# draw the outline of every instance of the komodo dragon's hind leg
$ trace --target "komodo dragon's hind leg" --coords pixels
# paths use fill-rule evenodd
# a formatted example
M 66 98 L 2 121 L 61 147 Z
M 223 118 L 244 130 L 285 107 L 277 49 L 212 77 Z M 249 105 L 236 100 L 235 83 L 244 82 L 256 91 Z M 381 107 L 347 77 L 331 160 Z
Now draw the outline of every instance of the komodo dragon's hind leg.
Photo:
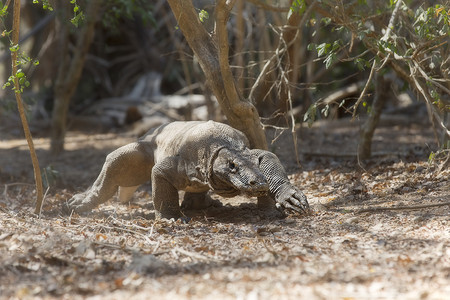
M 74 195 L 68 202 L 66 207 L 68 211 L 85 212 L 90 210 L 110 199 L 117 191 L 119 187 L 126 187 L 125 190 L 130 190 L 130 187 L 136 187 L 150 180 L 151 176 L 151 171 L 154 163 L 153 158 L 150 154 L 145 151 L 143 145 L 139 142 L 135 142 L 124 146 L 112 152 L 108 155 L 101 171 L 94 183 L 86 192 Z

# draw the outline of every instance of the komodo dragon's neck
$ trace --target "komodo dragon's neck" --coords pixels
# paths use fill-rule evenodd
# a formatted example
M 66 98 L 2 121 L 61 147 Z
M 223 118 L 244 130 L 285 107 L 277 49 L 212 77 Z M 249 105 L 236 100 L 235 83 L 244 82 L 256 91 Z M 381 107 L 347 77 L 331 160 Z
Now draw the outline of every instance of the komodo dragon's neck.
M 212 155 L 208 161 L 207 170 L 207 178 L 208 184 L 213 191 L 219 195 L 226 197 L 233 197 L 241 193 L 237 190 L 230 186 L 230 184 L 221 180 L 214 174 L 213 165 L 219 154 L 220 150 L 227 148 L 224 146 L 220 146 L 212 151 Z

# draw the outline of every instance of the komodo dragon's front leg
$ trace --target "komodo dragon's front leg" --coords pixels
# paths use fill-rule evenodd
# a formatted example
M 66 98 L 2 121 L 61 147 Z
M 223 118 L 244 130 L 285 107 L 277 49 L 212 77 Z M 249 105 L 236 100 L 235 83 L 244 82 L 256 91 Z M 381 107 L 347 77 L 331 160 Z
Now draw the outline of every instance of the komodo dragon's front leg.
M 92 186 L 85 192 L 75 195 L 68 201 L 66 209 L 69 211 L 82 212 L 87 212 L 110 199 L 117 191 L 119 187 L 124 187 L 127 192 L 134 191 L 136 187 L 150 180 L 152 168 L 154 164 L 153 156 L 145 150 L 144 145 L 140 142 L 135 142 L 119 148 L 108 155 L 102 168 L 101 172 Z
M 263 209 L 280 208 L 301 212 L 306 212 L 309 208 L 306 196 L 296 187 L 291 184 L 287 175 L 280 161 L 276 155 L 270 152 L 258 149 L 251 150 L 252 155 L 258 157 L 259 164 L 259 168 L 266 178 L 269 185 L 269 195 L 267 196 L 258 197 L 258 206 Z
M 164 218 L 169 219 L 173 218 L 178 219 L 181 215 L 178 191 L 187 186 L 188 178 L 184 175 L 185 173 L 184 164 L 181 162 L 179 157 L 167 157 L 154 165 L 151 176 L 152 186 L 152 197 L 155 210 L 155 218 L 158 219 Z

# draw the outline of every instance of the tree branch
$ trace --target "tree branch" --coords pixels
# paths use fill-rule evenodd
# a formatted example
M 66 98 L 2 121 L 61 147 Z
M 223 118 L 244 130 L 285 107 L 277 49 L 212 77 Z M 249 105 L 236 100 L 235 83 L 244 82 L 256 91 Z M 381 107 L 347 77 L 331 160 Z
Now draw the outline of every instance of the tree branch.
M 248 137 L 251 148 L 267 149 L 267 144 L 264 132 L 260 123 L 258 112 L 251 102 L 241 96 L 236 87 L 233 75 L 230 69 L 228 59 L 228 36 L 226 28 L 229 15 L 232 8 L 236 0 L 222 0 L 217 3 L 216 12 L 216 40 L 208 33 L 200 21 L 191 1 L 183 0 L 167 0 L 172 10 L 180 28 L 190 47 L 196 56 L 203 71 L 210 87 L 217 99 L 222 110 L 226 116 L 231 126 L 243 132 Z
M 39 164 L 30 130 L 28 124 L 26 117 L 24 108 L 21 96 L 19 80 L 17 77 L 18 55 L 17 50 L 11 52 L 12 68 L 12 74 L 14 77 L 14 90 L 19 113 L 24 131 L 25 136 L 28 144 L 33 167 L 36 187 L 36 200 L 35 213 L 39 215 L 42 205 L 43 197 L 43 192 L 42 179 Z M 20 16 L 21 0 L 14 0 L 13 15 L 13 20 L 12 45 L 18 45 L 19 41 L 20 21 Z
M 232 107 L 240 105 L 240 98 L 237 92 L 234 79 L 229 64 L 229 49 L 228 36 L 227 25 L 231 9 L 232 9 L 235 2 L 235 0 L 221 0 L 217 2 L 215 10 L 216 22 L 216 26 L 215 28 L 218 47 L 218 54 L 219 64 L 222 76 L 224 82 L 225 92 L 229 102 Z
M 249 2 L 263 9 L 268 11 L 281 12 L 288 12 L 290 9 L 290 7 L 280 7 L 268 4 L 264 1 L 260 0 L 246 0 Z

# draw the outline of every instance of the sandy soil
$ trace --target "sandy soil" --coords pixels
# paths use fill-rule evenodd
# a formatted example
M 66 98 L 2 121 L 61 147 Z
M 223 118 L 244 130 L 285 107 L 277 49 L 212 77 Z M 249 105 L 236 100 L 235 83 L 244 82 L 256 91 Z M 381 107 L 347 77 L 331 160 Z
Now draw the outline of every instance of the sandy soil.
M 191 213 L 192 219 L 187 225 L 179 221 L 155 221 L 149 186 L 142 187 L 130 204 L 124 206 L 112 200 L 86 216 L 63 216 L 58 209 L 73 193 L 89 186 L 97 175 L 107 153 L 136 138 L 127 132 L 99 134 L 72 132 L 68 134 L 66 152 L 55 159 L 48 154 L 48 138 L 37 135 L 35 141 L 42 167 L 50 171 L 48 178 L 51 185 L 40 217 L 33 214 L 34 193 L 31 166 L 26 144 L 20 137 L 20 132 L 0 122 L 0 274 L 0 298 L 94 299 L 277 299 L 447 299 L 450 292 L 450 206 L 411 208 L 450 201 L 449 170 L 438 172 L 439 160 L 428 162 L 429 153 L 436 149 L 433 133 L 426 125 L 406 122 L 393 126 L 388 122 L 378 128 L 374 141 L 374 159 L 363 166 L 359 165 L 354 156 L 359 125 L 344 120 L 331 123 L 318 123 L 311 129 L 303 128 L 298 130 L 301 167 L 297 164 L 290 133 L 283 134 L 271 147 L 284 163 L 292 181 L 307 195 L 314 211 L 308 215 L 289 215 L 283 219 L 269 219 L 259 216 L 255 200 L 238 197 L 228 200 L 213 196 L 224 203 L 222 207 Z M 374 208 L 398 208 L 389 210 L 378 210 Z M 272 138 L 277 135 L 272 131 L 268 136 Z

